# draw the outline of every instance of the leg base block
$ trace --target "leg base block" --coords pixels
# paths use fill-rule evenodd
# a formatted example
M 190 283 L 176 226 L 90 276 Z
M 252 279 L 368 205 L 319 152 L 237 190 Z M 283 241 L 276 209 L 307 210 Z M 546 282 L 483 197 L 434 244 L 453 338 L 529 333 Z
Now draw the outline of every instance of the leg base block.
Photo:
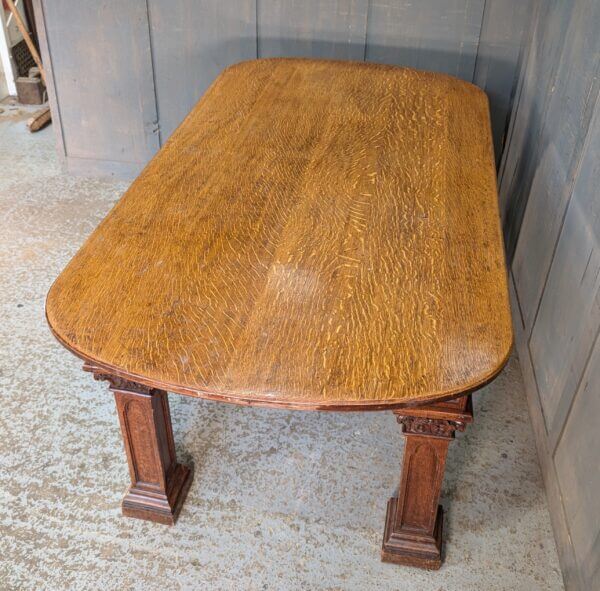
M 124 516 L 131 517 L 168 525 L 174 525 L 178 517 L 192 482 L 193 478 L 193 468 L 180 464 L 176 464 L 170 483 L 170 488 L 167 495 L 152 492 L 132 486 L 123 500 L 122 505 L 122 512 Z
M 394 522 L 398 500 L 397 498 L 391 498 L 388 503 L 385 528 L 381 554 L 381 561 L 433 570 L 440 569 L 442 562 L 442 546 L 443 512 L 442 505 L 438 507 L 433 536 L 424 535 L 420 532 L 407 529 L 393 531 Z

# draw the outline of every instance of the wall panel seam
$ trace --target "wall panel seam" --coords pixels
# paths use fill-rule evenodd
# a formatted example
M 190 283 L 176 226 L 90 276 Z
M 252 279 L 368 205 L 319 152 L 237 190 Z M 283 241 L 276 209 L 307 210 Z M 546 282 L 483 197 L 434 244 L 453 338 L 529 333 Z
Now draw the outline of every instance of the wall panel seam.
M 161 147 L 163 143 L 160 121 L 160 112 L 157 91 L 155 62 L 154 47 L 154 43 L 152 31 L 150 6 L 148 0 L 145 0 L 146 12 L 146 19 L 147 23 L 150 53 L 150 64 L 152 76 L 152 81 L 156 119 L 153 123 L 154 127 L 153 132 L 157 134 L 158 138 L 158 146 Z
M 524 319 L 520 301 L 518 293 L 515 286 L 515 289 L 515 298 L 518 310 L 519 319 L 521 327 L 521 328 L 524 332 L 525 326 Z M 509 270 L 509 280 L 513 282 L 514 285 L 517 286 L 516 285 L 512 271 L 513 270 Z
M 568 179 L 568 192 L 567 203 L 565 207 L 560 221 L 556 239 L 554 243 L 549 265 L 544 279 L 541 291 L 536 304 L 536 309 L 531 324 L 531 328 L 528 335 L 528 348 L 532 337 L 546 289 L 556 253 L 561 236 L 568 211 L 571 206 L 572 197 L 577 179 L 580 173 L 584 155 L 591 139 L 589 131 L 591 126 L 588 124 L 584 132 L 584 138 L 576 155 L 577 163 L 571 179 Z M 598 78 L 597 73 L 600 68 L 600 64 L 596 69 L 594 80 L 592 85 L 595 90 L 595 94 L 591 111 L 591 115 L 596 108 L 600 108 L 600 104 L 598 100 L 599 90 Z
M 367 62 L 368 34 L 372 8 L 372 0 L 367 0 L 367 6 L 365 24 L 364 44 L 363 51 L 363 62 Z
M 503 147 L 498 184 L 501 187 L 504 183 L 504 178 L 509 152 L 509 150 L 516 125 L 516 120 L 518 116 L 523 91 L 530 64 L 529 57 L 531 49 L 531 41 L 535 36 L 539 23 L 540 0 L 535 0 L 535 6 L 531 17 L 530 24 L 534 22 L 534 27 L 530 35 L 530 39 L 526 42 L 525 31 L 521 40 L 522 55 L 520 52 L 519 58 L 520 70 L 518 74 L 519 87 L 515 91 L 519 93 L 516 102 L 511 107 L 510 114 L 509 129 L 506 140 Z M 516 172 L 515 168 L 508 185 L 510 190 Z M 508 262 L 510 266 L 517 245 L 512 252 L 513 256 Z M 507 244 L 507 254 L 511 254 Z M 507 211 L 503 211 L 503 215 L 506 216 Z
M 562 491 L 560 487 L 554 462 L 548 448 L 548 439 L 540 429 L 545 427 L 545 420 L 530 355 L 524 337 L 525 333 L 517 329 L 515 337 L 515 344 L 518 350 L 518 356 L 525 385 L 525 391 L 528 408 L 545 489 L 547 502 L 556 543 L 564 583 L 567 591 L 583 590 L 576 564 L 571 534 L 565 511 Z M 509 279 L 511 294 L 518 300 L 515 280 L 511 271 Z M 527 378 L 526 374 L 534 378 L 533 383 Z M 566 534 L 566 538 L 561 533 L 561 529 Z
M 551 100 L 544 100 L 543 112 L 540 115 L 540 119 L 543 123 L 537 133 L 534 144 L 534 151 L 528 156 L 532 160 L 537 161 L 541 160 L 538 157 L 541 144 L 541 139 L 546 128 L 547 114 Z M 513 259 L 518 250 L 522 234 L 521 229 L 524 220 L 530 203 L 530 199 L 527 199 L 518 224 L 518 231 L 517 236 L 512 254 L 511 260 Z M 563 44 L 560 48 L 560 53 L 556 60 L 552 65 L 550 79 L 551 83 L 547 86 L 553 89 L 556 85 L 556 81 L 560 64 L 565 47 L 563 39 Z M 532 322 L 528 337 L 529 340 L 533 328 L 534 322 Z M 568 18 L 573 18 L 571 13 Z M 541 295 L 538 303 L 541 301 Z
M 473 66 L 473 70 L 471 78 L 471 82 L 475 84 L 475 77 L 477 72 L 477 68 L 480 56 L 480 52 L 481 38 L 486 15 L 486 11 L 488 8 L 487 0 L 484 0 L 481 18 L 479 26 L 479 31 L 477 43 L 477 47 Z
M 529 52 L 524 50 L 527 45 L 525 41 L 526 37 L 526 28 L 524 28 L 521 38 L 517 63 L 513 77 L 510 96 L 509 97 L 507 108 L 509 114 L 513 114 L 513 109 L 517 109 L 522 93 L 522 85 L 519 89 L 519 83 L 521 76 L 521 72 L 524 61 L 528 58 Z M 511 129 L 511 120 L 506 121 L 501 140 L 501 148 L 503 157 L 507 150 L 504 148 L 510 144 L 509 133 L 510 128 L 510 138 L 512 138 L 512 132 L 515 130 L 513 125 Z M 532 20 L 529 20 L 527 24 L 531 24 Z M 501 181 L 499 178 L 499 186 Z M 518 99 L 517 97 L 518 90 Z
M 596 346 L 600 341 L 599 339 L 600 333 L 600 326 L 596 329 L 596 333 L 591 346 L 587 354 L 583 369 L 579 377 L 574 393 L 569 402 L 569 407 L 565 415 L 559 430 L 555 430 L 556 425 L 552 425 L 552 433 L 556 432 L 555 436 L 550 437 L 549 441 L 549 445 L 553 460 L 563 435 L 576 399 L 579 395 L 582 388 L 593 353 Z
M 527 332 L 527 327 L 525 326 L 524 334 L 526 340 L 525 345 L 527 353 L 531 361 L 531 367 L 532 375 L 535 386 L 536 394 L 540 402 L 540 409 L 543 420 L 544 428 L 547 442 L 548 441 L 550 432 L 548 424 L 548 418 L 546 415 L 540 394 L 539 382 L 538 381 L 535 364 L 533 363 L 533 359 L 530 346 L 530 336 Z M 516 284 L 515 286 L 515 293 L 516 291 Z
M 259 13 L 260 15 L 259 4 L 260 0 L 255 0 L 255 35 L 256 57 L 258 60 L 261 56 L 260 45 L 260 36 Z

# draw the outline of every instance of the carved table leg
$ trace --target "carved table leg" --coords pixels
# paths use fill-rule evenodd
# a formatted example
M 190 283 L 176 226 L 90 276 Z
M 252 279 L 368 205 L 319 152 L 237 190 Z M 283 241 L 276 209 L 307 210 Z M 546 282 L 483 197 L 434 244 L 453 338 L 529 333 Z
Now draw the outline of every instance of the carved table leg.
M 448 448 L 456 430 L 463 430 L 472 419 L 472 408 L 470 395 L 452 401 L 394 411 L 405 435 L 406 439 L 401 480 L 398 497 L 389 499 L 382 549 L 382 561 L 438 570 L 442 562 L 442 543 L 443 509 L 438 503 L 442 485 Z
M 151 388 L 108 374 L 86 363 L 85 369 L 94 373 L 95 378 L 109 380 L 110 388 L 114 393 L 132 483 L 122 503 L 122 511 L 124 515 L 170 525 L 175 523 L 192 481 L 193 473 L 190 467 L 177 463 L 167 393 L 163 390 Z

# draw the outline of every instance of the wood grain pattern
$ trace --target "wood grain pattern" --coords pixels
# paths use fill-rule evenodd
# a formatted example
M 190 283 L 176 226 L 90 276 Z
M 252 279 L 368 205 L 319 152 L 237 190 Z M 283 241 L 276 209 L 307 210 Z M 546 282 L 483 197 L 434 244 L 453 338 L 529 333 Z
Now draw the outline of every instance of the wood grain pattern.
M 47 302 L 47 319 L 59 340 L 77 354 L 112 373 L 175 392 L 241 403 L 312 409 L 378 409 L 456 396 L 487 382 L 502 368 L 510 351 L 512 336 L 487 100 L 478 88 L 447 76 L 387 66 L 342 62 L 277 59 L 242 63 L 225 71 L 85 244 L 51 288 Z

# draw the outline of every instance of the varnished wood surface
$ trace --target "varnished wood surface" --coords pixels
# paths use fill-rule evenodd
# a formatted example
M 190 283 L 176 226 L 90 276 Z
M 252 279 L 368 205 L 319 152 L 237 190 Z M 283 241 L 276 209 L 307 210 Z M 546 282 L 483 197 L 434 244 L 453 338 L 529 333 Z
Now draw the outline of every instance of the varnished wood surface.
M 512 339 L 487 100 L 476 87 L 447 76 L 385 66 L 305 60 L 261 60 L 242 63 L 224 72 L 77 254 L 50 289 L 46 315 L 56 337 L 76 354 L 118 375 L 172 391 L 242 403 L 313 409 L 368 409 L 392 407 L 450 397 L 472 389 L 491 379 L 506 362 Z

